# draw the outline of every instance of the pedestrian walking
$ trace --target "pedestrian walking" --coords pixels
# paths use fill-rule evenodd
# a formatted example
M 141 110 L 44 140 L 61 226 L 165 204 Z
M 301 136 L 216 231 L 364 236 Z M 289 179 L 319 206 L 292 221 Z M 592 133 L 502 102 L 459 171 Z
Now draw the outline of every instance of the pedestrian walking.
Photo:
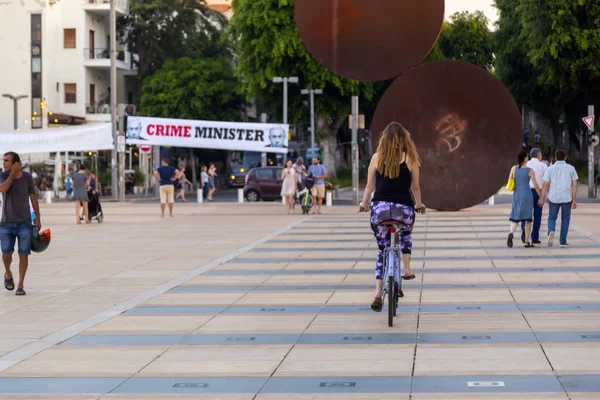
M 313 165 L 310 166 L 308 173 L 313 175 L 314 179 L 315 179 L 313 188 L 312 189 L 312 194 L 314 199 L 315 209 L 312 214 L 322 214 L 321 210 L 324 197 L 325 197 L 325 180 L 327 177 L 327 170 L 325 166 L 321 165 L 318 157 L 313 157 Z
M 531 236 L 531 240 L 532 244 L 541 244 L 539 237 L 539 231 L 540 231 L 543 207 L 538 204 L 540 196 L 534 185 L 533 180 L 531 180 L 529 184 L 533 197 L 533 222 Z M 540 189 L 543 185 L 543 177 L 548 167 L 543 161 L 542 152 L 540 148 L 533 148 L 530 153 L 530 158 L 527 163 L 527 167 L 532 169 L 535 175 L 535 179 Z M 526 237 L 525 228 L 526 224 L 523 220 L 521 227 L 522 231 L 521 236 L 521 240 L 524 244 L 526 241 Z
M 70 201 L 72 199 L 73 187 L 73 181 L 71 177 L 69 172 L 68 171 L 65 180 L 66 200 L 66 201 Z
M 185 167 L 181 167 L 178 173 L 177 182 L 178 180 L 178 187 L 180 190 L 176 197 L 176 198 L 180 198 L 181 197 L 184 202 L 186 202 L 185 195 L 186 184 L 190 184 L 191 186 L 191 182 L 186 178 L 185 171 Z
M 296 170 L 293 167 L 292 161 L 288 159 L 285 167 L 282 171 L 281 178 L 283 181 L 281 192 L 281 196 L 285 199 L 287 209 L 289 214 L 294 213 L 295 195 L 297 188 Z
M 153 173 L 156 183 L 160 185 L 161 218 L 164 218 L 166 205 L 168 204 L 170 217 L 173 217 L 174 197 L 174 183 L 176 179 L 176 169 L 170 165 L 166 160 L 163 160 L 161 167 L 157 168 Z
M 548 246 L 552 247 L 554 243 L 556 225 L 559 209 L 561 213 L 561 225 L 559 241 L 560 247 L 564 248 L 569 246 L 567 239 L 570 224 L 571 210 L 577 209 L 577 195 L 578 175 L 574 167 L 566 163 L 566 152 L 563 150 L 557 150 L 555 154 L 556 162 L 544 173 L 542 191 L 538 204 L 543 206 L 546 193 L 549 204 L 548 229 Z
M 34 223 L 37 230 L 41 229 L 41 218 L 37 194 L 32 174 L 23 171 L 20 156 L 13 152 L 6 152 L 3 158 L 3 166 L 4 170 L 0 175 L 0 193 L 2 193 L 2 218 L 0 222 L 0 244 L 2 252 L 2 259 L 5 267 L 4 284 L 6 289 L 10 291 L 15 289 L 14 278 L 11 269 L 15 244 L 18 238 L 19 280 L 16 295 L 26 295 L 24 288 L 24 282 L 28 266 L 28 260 L 32 245 L 32 219 L 30 207 L 30 202 L 36 217 Z
M 213 195 L 216 190 L 216 182 L 215 180 L 218 175 L 216 166 L 212 163 L 211 162 L 208 172 L 209 179 L 208 184 L 209 191 L 208 194 L 208 201 L 213 201 Z
M 202 166 L 201 169 L 201 186 L 203 194 L 203 200 L 207 200 L 208 199 L 209 189 L 210 178 L 208 174 L 208 170 L 206 166 Z
M 525 221 L 525 247 L 535 247 L 531 242 L 531 235 L 533 216 L 533 194 L 529 187 L 530 180 L 533 183 L 534 187 L 540 196 L 540 189 L 535 177 L 534 171 L 526 166 L 528 160 L 528 156 L 527 152 L 523 151 L 518 154 L 518 164 L 512 168 L 509 178 L 514 180 L 514 192 L 510 217 L 510 231 L 507 241 L 507 247 L 513 248 L 513 240 L 515 232 L 519 223 Z
M 85 167 L 84 165 L 80 165 L 77 172 L 73 174 L 74 189 L 73 198 L 75 202 L 76 218 L 77 224 L 81 224 L 80 216 L 81 214 L 81 209 L 83 206 L 83 211 L 86 224 L 90 223 L 89 215 L 88 202 L 89 200 L 87 191 L 90 186 L 90 177 L 87 176 Z

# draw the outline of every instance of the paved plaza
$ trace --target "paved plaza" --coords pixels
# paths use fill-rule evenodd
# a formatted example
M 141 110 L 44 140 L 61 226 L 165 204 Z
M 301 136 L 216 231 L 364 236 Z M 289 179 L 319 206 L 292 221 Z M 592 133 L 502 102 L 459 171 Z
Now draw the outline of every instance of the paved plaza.
M 76 226 L 73 204 L 42 205 L 43 223 L 52 230 L 52 245 L 45 253 L 32 256 L 24 298 L 7 291 L 0 291 L 0 399 L 107 399 L 350 400 L 600 399 L 600 205 L 582 204 L 574 214 L 569 249 L 506 247 L 509 206 L 482 206 L 456 213 L 431 212 L 418 218 L 414 233 L 413 269 L 418 278 L 405 284 L 405 293 L 394 327 L 388 327 L 386 313 L 373 313 L 369 306 L 373 298 L 375 246 L 366 215 L 356 213 L 356 207 L 338 206 L 325 209 L 322 216 L 287 215 L 281 203 L 235 204 L 177 204 L 174 218 L 160 219 L 158 204 L 103 204 L 106 223 Z

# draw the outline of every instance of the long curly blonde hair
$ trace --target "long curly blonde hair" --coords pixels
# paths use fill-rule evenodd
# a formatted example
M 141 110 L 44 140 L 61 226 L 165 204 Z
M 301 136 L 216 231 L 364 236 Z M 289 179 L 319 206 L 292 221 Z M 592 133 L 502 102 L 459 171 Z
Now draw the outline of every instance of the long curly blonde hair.
M 420 166 L 420 159 L 415 145 L 408 131 L 398 122 L 391 122 L 384 130 L 381 135 L 377 149 L 378 157 L 377 171 L 386 177 L 392 179 L 398 177 L 400 172 L 400 162 L 403 158 L 403 154 L 406 153 L 407 157 L 406 161 L 409 169 Z

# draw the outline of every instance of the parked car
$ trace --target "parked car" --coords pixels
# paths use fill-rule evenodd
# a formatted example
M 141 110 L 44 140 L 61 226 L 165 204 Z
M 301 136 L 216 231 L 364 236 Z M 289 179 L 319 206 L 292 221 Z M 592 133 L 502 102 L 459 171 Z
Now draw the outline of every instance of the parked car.
M 232 170 L 230 174 L 228 183 L 230 187 L 243 187 L 245 184 L 246 175 L 250 168 L 246 166 L 235 166 Z
M 277 167 L 262 167 L 254 168 L 248 172 L 245 179 L 244 194 L 245 197 L 248 202 L 256 202 L 261 200 L 270 201 L 276 200 L 281 198 L 281 190 L 283 182 L 281 178 L 283 167 L 279 166 Z M 332 183 L 325 181 L 326 191 L 332 191 L 333 187 Z

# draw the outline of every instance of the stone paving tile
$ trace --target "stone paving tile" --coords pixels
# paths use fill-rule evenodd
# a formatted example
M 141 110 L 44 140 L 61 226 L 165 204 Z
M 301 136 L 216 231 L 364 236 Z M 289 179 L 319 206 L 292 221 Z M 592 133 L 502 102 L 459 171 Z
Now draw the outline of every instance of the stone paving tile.
M 529 303 L 574 302 L 600 302 L 600 291 L 596 289 L 580 289 L 576 290 L 568 289 L 537 289 L 533 290 L 521 289 L 513 289 L 511 291 L 516 301 L 520 303 Z
M 463 303 L 509 303 L 514 301 L 508 289 L 487 289 L 483 290 L 479 289 L 451 289 L 447 290 L 442 289 L 438 290 L 424 290 L 422 297 L 422 303 L 427 304 Z
M 383 352 L 381 346 L 373 345 L 340 346 L 332 345 L 324 347 L 317 345 L 296 345 L 277 370 L 275 376 L 281 377 L 298 376 L 401 376 L 410 375 L 412 368 L 412 358 L 415 345 L 386 345 Z
M 531 330 L 525 319 L 520 313 L 497 313 L 421 313 L 419 317 L 419 332 L 520 332 L 518 331 L 527 332 Z
M 155 394 L 107 394 L 100 397 L 99 400 L 252 400 L 255 398 L 255 394 L 171 394 L 167 395 Z
M 0 377 L 87 377 L 91 376 L 110 377 L 127 377 L 132 375 L 154 360 L 168 348 L 168 346 L 119 346 L 118 348 L 106 347 L 70 346 L 60 346 L 43 351 L 7 370 L 0 373 Z
M 436 375 L 547 375 L 552 374 L 552 370 L 539 345 L 535 344 L 487 345 L 433 345 L 419 345 L 417 348 L 415 368 L 415 376 Z
M 247 293 L 244 291 L 234 292 L 212 292 L 208 293 L 198 292 L 171 292 L 164 294 L 162 294 L 144 303 L 144 305 L 151 306 L 201 306 L 224 305 L 230 305 L 235 303 L 242 298 Z
M 546 343 L 543 346 L 544 350 L 554 369 L 561 375 L 590 374 L 600 374 L 600 343 L 568 343 L 564 344 Z
M 291 345 L 237 346 L 192 346 L 178 345 L 171 348 L 139 372 L 136 376 L 145 377 L 157 377 L 161 376 L 180 377 L 191 377 L 244 376 L 249 377 L 270 376 L 288 353 L 292 347 Z
M 371 394 L 367 393 L 363 393 L 357 394 L 353 393 L 335 394 L 316 393 L 314 394 L 285 394 L 284 397 L 280 394 L 258 394 L 255 400 L 283 400 L 284 398 L 287 400 L 409 400 L 410 396 L 404 393 L 396 393 L 392 394 L 376 393 Z
M 299 314 L 291 315 L 219 315 L 194 332 L 197 333 L 271 333 L 300 333 L 304 331 L 315 317 L 316 314 Z
M 524 316 L 534 331 L 600 331 L 600 312 L 579 312 L 575 314 L 567 312 L 524 312 Z
M 109 333 L 114 334 L 131 334 L 135 333 L 140 334 L 156 334 L 187 333 L 192 332 L 213 318 L 212 316 L 183 316 L 179 315 L 171 316 L 164 316 L 119 315 L 84 332 L 86 333 L 99 334 L 105 334 Z
M 395 325 L 391 328 L 382 319 L 382 315 L 374 313 L 365 313 L 361 314 L 319 314 L 311 323 L 305 333 L 390 333 L 401 332 L 412 333 L 417 331 L 417 313 L 402 313 L 398 315 Z
M 433 393 L 429 394 L 425 393 L 414 393 L 411 398 L 413 400 L 569 400 L 569 397 L 564 393 L 536 393 L 538 394 L 530 393 L 525 394 L 519 393 L 504 393 L 500 394 L 486 393 L 480 393 L 476 394 L 470 393 L 455 393 L 451 394 Z
M 332 296 L 333 291 L 324 290 L 322 291 L 307 291 L 297 292 L 287 291 L 268 292 L 263 291 L 257 292 L 250 292 L 239 299 L 235 304 L 238 305 L 246 305 L 275 306 L 283 304 L 296 305 L 325 305 Z

